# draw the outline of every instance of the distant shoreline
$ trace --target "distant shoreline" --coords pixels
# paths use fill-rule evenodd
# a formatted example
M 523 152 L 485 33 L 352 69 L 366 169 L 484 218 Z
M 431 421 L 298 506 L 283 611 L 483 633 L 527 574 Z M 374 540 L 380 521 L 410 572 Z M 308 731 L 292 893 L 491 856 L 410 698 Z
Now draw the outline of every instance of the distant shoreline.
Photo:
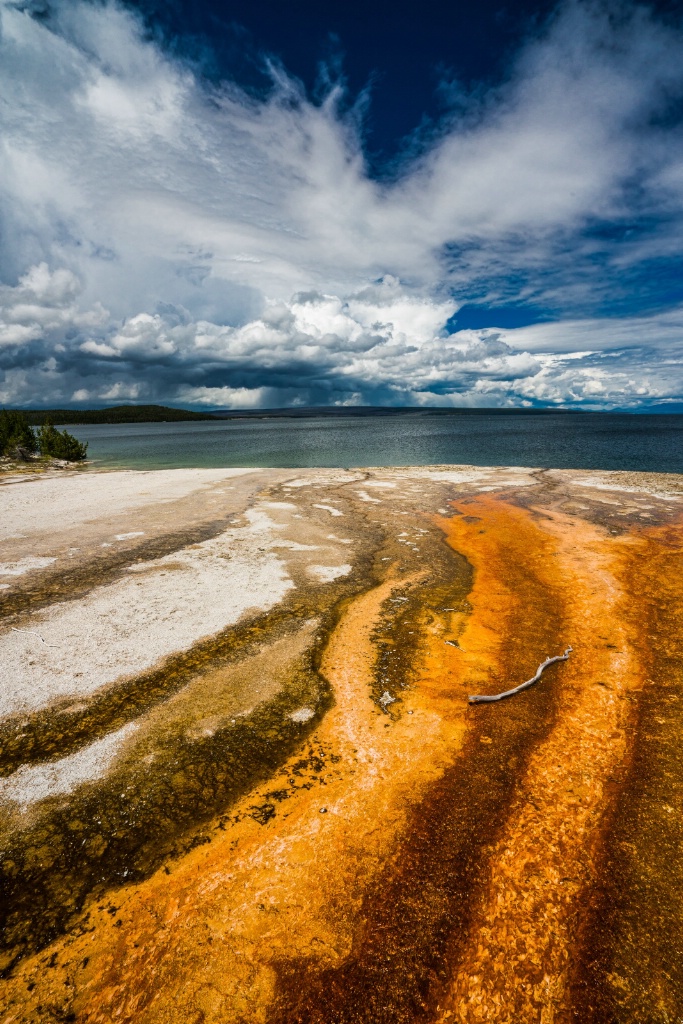
M 612 413 L 556 414 L 554 410 L 539 410 L 528 416 L 521 411 L 454 411 L 361 410 L 347 410 L 319 414 L 312 410 L 262 410 L 181 421 L 161 416 L 151 421 L 121 419 L 111 422 L 100 409 L 98 423 L 73 423 L 71 416 L 56 419 L 81 442 L 89 444 L 88 458 L 101 465 L 141 469 L 195 467 L 265 467 L 290 468 L 429 465 L 460 464 L 662 472 L 683 472 L 683 415 L 627 415 Z
M 275 419 L 334 418 L 398 416 L 426 417 L 463 416 L 572 415 L 588 413 L 611 416 L 613 411 L 597 413 L 593 410 L 546 407 L 522 408 L 486 408 L 358 406 L 337 406 L 265 409 L 197 411 L 157 405 L 132 406 L 123 405 L 98 409 L 22 409 L 32 426 L 39 426 L 49 419 L 54 425 L 103 424 L 200 421 L 235 419 Z M 666 410 L 643 412 L 630 415 L 666 414 Z M 629 413 L 617 412 L 620 416 Z

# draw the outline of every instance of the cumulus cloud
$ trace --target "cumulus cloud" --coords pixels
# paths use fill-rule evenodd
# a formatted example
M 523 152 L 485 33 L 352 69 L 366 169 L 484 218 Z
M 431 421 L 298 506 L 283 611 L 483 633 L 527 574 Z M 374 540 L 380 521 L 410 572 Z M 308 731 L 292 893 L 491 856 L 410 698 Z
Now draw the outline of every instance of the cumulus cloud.
M 98 302 L 93 309 L 82 311 L 76 301 L 81 290 L 79 280 L 71 271 L 61 268 L 51 273 L 46 262 L 31 267 L 20 279 L 16 287 L 0 286 L 0 345 L 7 348 L 35 341 L 53 339 L 57 342 L 63 337 L 72 336 L 76 333 L 98 328 L 107 320 L 107 314 Z
M 342 113 L 340 86 L 333 85 L 322 103 L 314 103 L 279 69 L 267 98 L 255 99 L 230 82 L 214 88 L 148 38 L 136 17 L 117 4 L 56 0 L 36 18 L 28 4 L 0 0 L 0 86 L 2 90 L 0 170 L 0 401 L 35 404 L 155 399 L 210 406 L 305 404 L 469 404 L 572 403 L 629 408 L 681 396 L 683 378 L 674 356 L 683 334 L 680 310 L 663 312 L 683 243 L 683 136 L 673 114 L 683 92 L 682 35 L 639 7 L 569 2 L 521 49 L 508 82 L 485 95 L 464 96 L 429 138 L 416 141 L 391 180 L 373 180 L 364 166 L 361 112 Z M 449 326 L 460 304 L 541 306 L 551 322 L 513 330 L 455 331 Z

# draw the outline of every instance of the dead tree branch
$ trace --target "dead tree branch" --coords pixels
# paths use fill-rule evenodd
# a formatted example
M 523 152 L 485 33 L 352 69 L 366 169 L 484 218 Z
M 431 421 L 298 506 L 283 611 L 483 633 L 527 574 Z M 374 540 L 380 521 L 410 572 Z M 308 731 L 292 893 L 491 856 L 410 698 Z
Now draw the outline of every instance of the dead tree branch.
M 545 660 L 539 667 L 535 675 L 527 681 L 512 689 L 496 695 L 473 695 L 468 697 L 468 702 L 471 704 L 495 702 L 517 694 L 528 688 L 539 680 L 544 670 L 549 666 L 554 663 L 567 660 L 573 648 L 569 647 L 565 650 L 563 655 L 552 657 Z

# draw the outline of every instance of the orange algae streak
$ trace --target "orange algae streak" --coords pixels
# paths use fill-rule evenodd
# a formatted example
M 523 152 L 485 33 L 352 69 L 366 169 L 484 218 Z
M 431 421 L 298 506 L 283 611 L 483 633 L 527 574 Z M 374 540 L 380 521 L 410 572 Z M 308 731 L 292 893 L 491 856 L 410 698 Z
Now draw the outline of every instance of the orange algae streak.
M 643 672 L 636 654 L 636 639 L 624 613 L 626 598 L 618 574 L 629 541 L 611 544 L 604 531 L 562 514 L 543 512 L 537 525 L 549 539 L 537 568 L 542 582 L 562 595 L 562 646 L 572 644 L 575 654 L 561 669 L 561 685 L 554 726 L 548 738 L 537 747 L 519 783 L 509 819 L 491 855 L 487 881 L 465 950 L 461 951 L 450 983 L 441 999 L 437 1021 L 482 1022 L 513 1021 L 528 1024 L 572 1019 L 567 986 L 581 908 L 581 894 L 590 880 L 610 775 L 624 758 L 627 712 L 622 696 L 642 685 Z M 523 595 L 524 602 L 543 603 L 544 590 Z M 482 708 L 493 730 L 497 706 Z M 483 522 L 491 502 L 474 504 L 482 509 Z M 458 544 L 462 544 L 463 527 L 457 527 Z M 510 543 L 524 542 L 522 530 Z
M 634 714 L 638 723 L 626 781 L 614 802 L 595 885 L 590 895 L 573 988 L 577 1019 L 593 1024 L 608 1020 L 617 1024 L 639 1021 L 676 1021 L 683 1015 L 683 851 L 683 756 L 680 749 L 683 724 L 683 589 L 681 585 L 681 552 L 683 548 L 683 523 L 642 531 L 621 576 L 629 597 L 628 615 L 639 635 L 647 677 Z
M 391 854 L 410 807 L 461 746 L 466 705 L 460 700 L 461 713 L 441 714 L 448 701 L 438 690 L 439 672 L 442 686 L 450 687 L 450 669 L 458 654 L 439 639 L 439 657 L 431 665 L 429 695 L 414 689 L 406 699 L 412 714 L 392 723 L 369 699 L 376 652 L 372 639 L 383 605 L 397 586 L 407 587 L 417 578 L 388 581 L 349 604 L 323 656 L 322 671 L 334 686 L 336 703 L 303 751 L 258 793 L 253 793 L 230 813 L 235 823 L 214 834 L 212 843 L 190 853 L 167 874 L 163 870 L 142 884 L 111 894 L 101 910 L 91 910 L 88 935 L 60 940 L 48 950 L 62 967 L 41 978 L 37 956 L 23 966 L 18 979 L 38 981 L 30 1001 L 14 1019 L 25 1022 L 68 978 L 74 989 L 70 1012 L 89 1024 L 117 1021 L 139 1024 L 185 1024 L 189 1021 L 265 1021 L 274 997 L 277 961 L 294 958 L 325 966 L 343 961 L 351 949 L 364 890 Z M 250 812 L 272 793 L 287 793 L 275 818 L 262 826 Z M 301 766 L 308 758 L 324 764 L 321 775 L 311 780 Z
M 510 688 L 515 675 L 533 663 L 537 653 L 537 641 L 557 624 L 559 613 L 555 593 L 550 586 L 544 595 L 538 593 L 538 575 L 554 552 L 554 545 L 525 511 L 492 496 L 454 504 L 458 514 L 449 519 L 437 518 L 451 547 L 465 556 L 475 569 L 474 584 L 468 599 L 473 611 L 472 615 L 463 619 L 464 632 L 461 639 L 463 673 L 467 681 L 468 694 L 497 692 Z M 547 612 L 543 617 L 545 628 L 536 633 L 538 625 L 538 609 L 545 602 Z
M 461 757 L 445 759 L 443 774 L 422 793 L 377 884 L 367 890 L 358 913 L 359 927 L 350 955 L 342 965 L 312 975 L 306 964 L 296 963 L 281 977 L 278 1010 L 271 1019 L 272 1024 L 412 1024 L 433 1019 L 449 968 L 467 931 L 473 897 L 490 844 L 507 814 L 515 766 L 523 764 L 530 746 L 546 733 L 553 709 L 532 694 L 526 704 L 513 703 L 503 706 L 494 731 L 481 729 L 480 721 L 466 703 L 466 693 L 476 690 L 506 688 L 517 657 L 537 658 L 537 648 L 555 643 L 561 609 L 552 590 L 547 594 L 547 609 L 525 606 L 525 596 L 539 590 L 537 564 L 553 550 L 553 542 L 523 511 L 490 499 L 460 508 L 468 514 L 454 519 L 437 519 L 453 547 L 468 557 L 475 570 L 475 585 L 468 598 L 469 616 L 463 606 L 443 609 L 451 617 L 448 630 L 433 630 L 414 679 L 419 693 L 434 706 L 436 697 L 444 720 L 458 708 L 470 724 Z M 445 643 L 446 639 L 459 643 L 459 648 Z
M 578 956 L 585 899 L 599 860 L 601 828 L 624 753 L 634 705 L 624 698 L 643 685 L 641 624 L 630 603 L 631 571 L 643 544 L 553 510 L 521 508 L 499 494 L 453 502 L 457 515 L 435 519 L 451 548 L 468 558 L 475 577 L 468 600 L 443 601 L 429 578 L 391 579 L 347 604 L 324 654 L 321 670 L 333 686 L 336 703 L 306 745 L 275 777 L 242 800 L 203 846 L 141 884 L 113 893 L 84 923 L 92 931 L 65 937 L 21 967 L 12 985 L 11 1024 L 42 1021 L 37 1007 L 62 1006 L 81 1024 L 117 1021 L 139 1024 L 380 1024 L 422 1023 L 567 1024 L 575 1019 L 567 984 L 571 966 Z M 377 668 L 378 635 L 385 632 L 385 604 L 401 586 L 411 596 L 417 649 L 406 650 L 406 689 L 388 717 L 370 699 Z M 467 707 L 467 694 L 500 692 L 530 677 L 544 658 L 573 646 L 570 662 L 552 667 L 532 689 L 500 704 Z M 638 577 L 656 592 L 655 569 Z M 269 820 L 256 812 L 272 804 L 278 812 Z M 675 567 L 666 563 L 672 587 Z

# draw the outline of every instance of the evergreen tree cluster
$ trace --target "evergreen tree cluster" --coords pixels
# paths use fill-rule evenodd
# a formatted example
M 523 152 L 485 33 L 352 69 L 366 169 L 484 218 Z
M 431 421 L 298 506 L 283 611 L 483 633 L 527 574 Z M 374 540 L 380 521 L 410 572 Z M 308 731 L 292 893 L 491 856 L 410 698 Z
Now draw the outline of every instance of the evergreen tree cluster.
M 11 410 L 0 410 L 0 455 L 27 460 L 39 452 L 41 456 L 68 461 L 83 461 L 87 455 L 87 446 L 65 430 L 59 432 L 50 421 L 44 422 L 36 433 L 32 428 L 25 413 Z

